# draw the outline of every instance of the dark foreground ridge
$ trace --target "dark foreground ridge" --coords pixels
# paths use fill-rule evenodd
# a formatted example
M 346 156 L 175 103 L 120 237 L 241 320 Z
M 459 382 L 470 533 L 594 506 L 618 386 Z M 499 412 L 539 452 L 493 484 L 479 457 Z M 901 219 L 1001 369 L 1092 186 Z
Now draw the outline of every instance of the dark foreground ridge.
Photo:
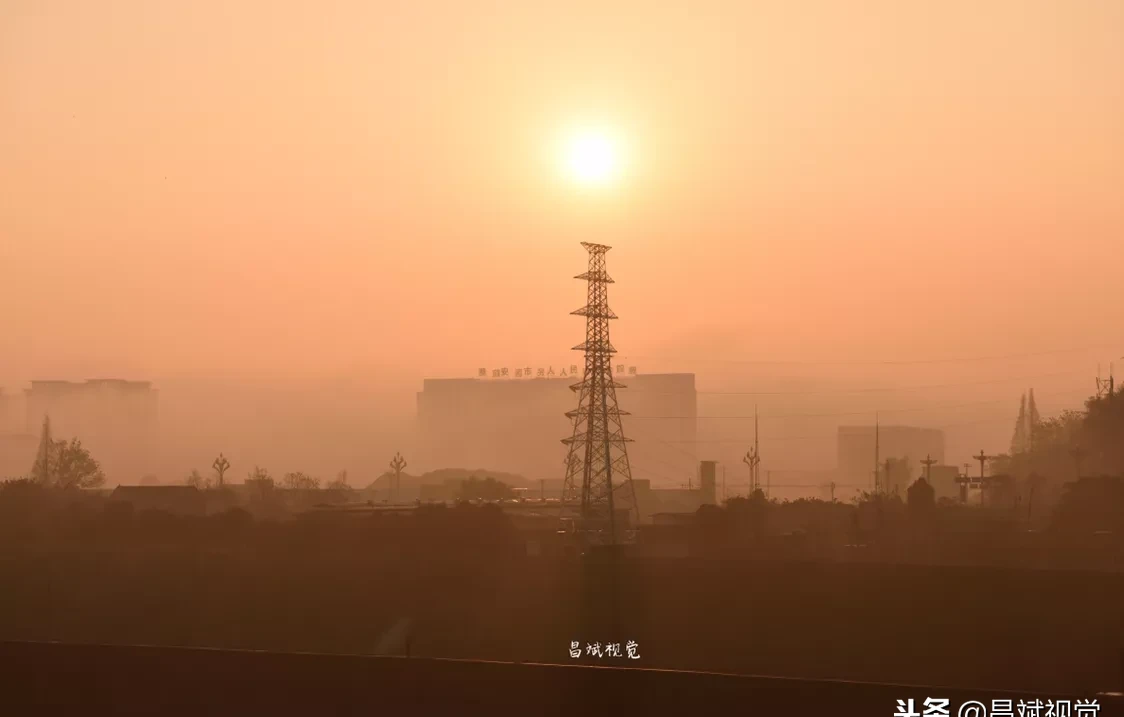
M 1101 715 L 1124 714 L 1124 702 L 1112 695 L 1037 695 L 839 681 L 805 680 L 684 671 L 426 658 L 378 657 L 141 646 L 83 645 L 0 641 L 0 664 L 4 664 L 2 698 L 8 714 L 288 715 L 399 714 L 580 715 L 609 714 L 632 715 L 734 714 L 891 716 L 897 711 L 897 700 L 913 698 L 919 707 L 929 697 L 949 699 L 952 716 L 965 701 L 976 700 L 990 707 L 992 699 L 1098 699 Z

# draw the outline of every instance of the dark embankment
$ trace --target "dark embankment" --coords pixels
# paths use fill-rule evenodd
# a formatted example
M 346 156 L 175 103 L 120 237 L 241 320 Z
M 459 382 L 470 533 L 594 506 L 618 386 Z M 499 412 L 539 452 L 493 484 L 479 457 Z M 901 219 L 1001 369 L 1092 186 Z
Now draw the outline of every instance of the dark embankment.
M 473 714 L 503 715 L 696 714 L 843 715 L 861 717 L 894 713 L 898 699 L 912 699 L 919 706 L 929 697 L 948 699 L 953 715 L 964 702 L 976 700 L 990 706 L 991 700 L 1076 699 L 1065 695 L 1038 695 L 833 682 L 775 680 L 711 674 L 625 669 L 392 658 L 248 652 L 143 647 L 0 643 L 0 659 L 6 667 L 4 701 L 15 713 L 50 714 L 270 715 Z M 1102 714 L 1118 714 L 1120 705 L 1113 698 L 1098 696 Z
M 914 566 L 687 560 L 619 560 L 613 563 L 516 558 L 412 562 L 323 549 L 268 556 L 176 551 L 45 552 L 0 558 L 0 639 L 86 643 L 170 645 L 357 654 L 410 652 L 414 656 L 568 663 L 570 642 L 638 643 L 639 660 L 584 660 L 602 664 L 995 689 L 1089 693 L 1120 688 L 1124 626 L 1124 576 L 1118 574 Z M 410 624 L 407 636 L 393 638 L 395 624 Z

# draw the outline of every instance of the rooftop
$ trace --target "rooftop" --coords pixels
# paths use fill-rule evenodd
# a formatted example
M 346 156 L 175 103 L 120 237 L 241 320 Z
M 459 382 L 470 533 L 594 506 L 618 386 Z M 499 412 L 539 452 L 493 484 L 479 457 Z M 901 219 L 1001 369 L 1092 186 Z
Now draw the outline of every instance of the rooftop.
M 123 497 L 136 496 L 150 496 L 158 494 L 162 496 L 192 496 L 202 494 L 195 486 L 179 485 L 119 485 L 113 491 L 113 496 Z

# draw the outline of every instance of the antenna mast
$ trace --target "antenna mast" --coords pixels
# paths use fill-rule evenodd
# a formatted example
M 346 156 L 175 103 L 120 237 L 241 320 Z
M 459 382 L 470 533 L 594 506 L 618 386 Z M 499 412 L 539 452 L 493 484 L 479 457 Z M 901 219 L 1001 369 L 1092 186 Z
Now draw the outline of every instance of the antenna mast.
M 758 422 L 757 407 L 755 403 L 754 420 L 754 439 L 753 448 L 744 455 L 743 460 L 750 469 L 750 478 L 749 497 L 752 498 L 760 488 L 759 471 L 760 458 L 759 449 Z
M 754 459 L 753 474 L 754 492 L 758 489 L 760 484 L 759 475 L 759 467 L 761 459 L 759 447 L 758 416 L 758 407 L 755 403 L 754 416 Z
M 881 483 L 879 475 L 880 465 L 880 448 L 879 417 L 876 411 L 875 436 L 874 467 L 874 491 L 876 494 L 880 492 Z

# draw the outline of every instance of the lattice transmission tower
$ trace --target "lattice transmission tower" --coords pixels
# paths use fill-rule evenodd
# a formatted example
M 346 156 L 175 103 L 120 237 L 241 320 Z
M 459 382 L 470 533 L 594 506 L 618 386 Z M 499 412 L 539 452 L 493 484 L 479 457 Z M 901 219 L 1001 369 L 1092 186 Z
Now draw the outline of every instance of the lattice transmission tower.
M 626 445 L 631 441 L 624 436 L 621 417 L 628 414 L 618 408 L 616 389 L 625 387 L 613 379 L 612 358 L 616 351 L 610 342 L 609 321 L 617 318 L 608 305 L 607 288 L 613 281 L 606 272 L 605 254 L 611 246 L 581 242 L 589 254 L 588 271 L 574 278 L 588 281 L 587 306 L 570 313 L 586 317 L 586 340 L 573 348 L 586 353 L 583 379 L 570 387 L 579 395 L 578 408 L 565 414 L 573 420 L 573 434 L 562 441 L 569 447 L 562 503 L 579 510 L 577 527 L 587 542 L 609 544 L 621 543 L 624 527 L 622 519 L 639 520 Z

